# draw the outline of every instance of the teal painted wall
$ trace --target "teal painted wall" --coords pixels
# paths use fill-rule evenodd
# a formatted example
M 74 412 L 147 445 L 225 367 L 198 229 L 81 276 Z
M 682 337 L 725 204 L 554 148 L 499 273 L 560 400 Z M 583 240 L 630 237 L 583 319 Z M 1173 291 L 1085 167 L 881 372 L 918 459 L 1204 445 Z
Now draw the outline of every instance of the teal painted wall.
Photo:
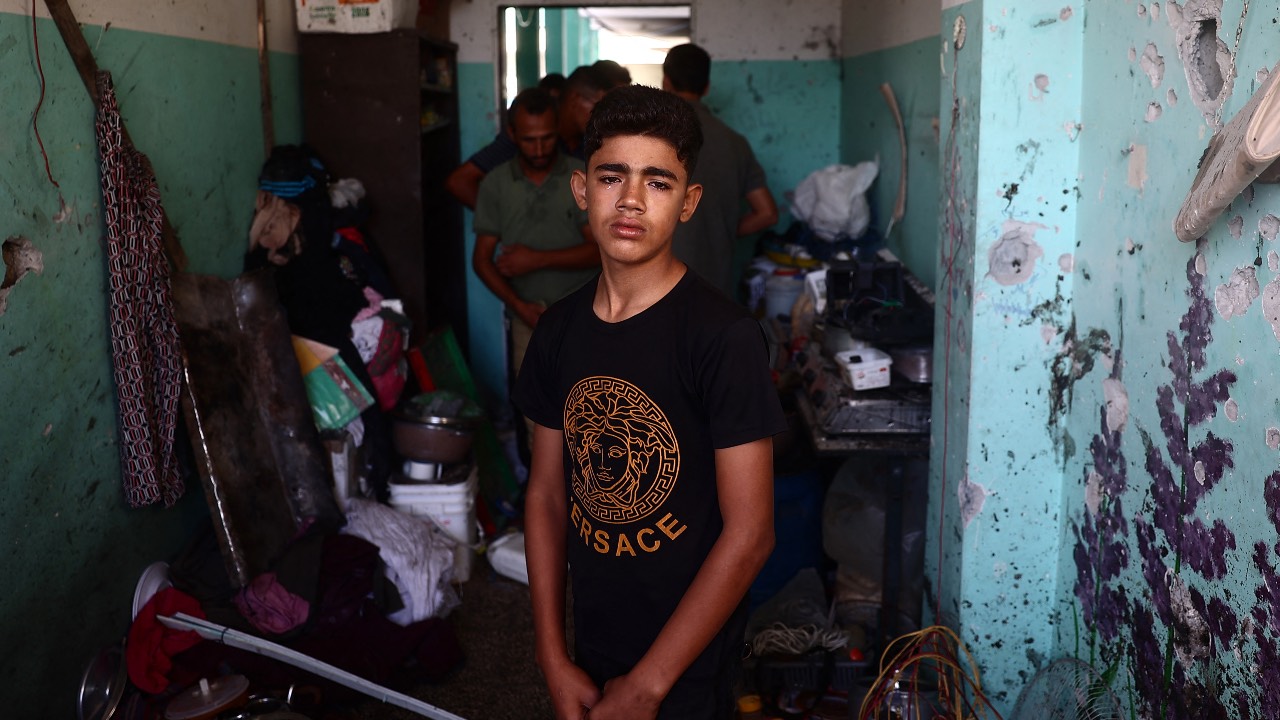
M 1280 366 L 1272 300 L 1280 289 L 1280 260 L 1268 217 L 1279 213 L 1280 195 L 1275 186 L 1257 185 L 1237 199 L 1197 245 L 1178 243 L 1170 228 L 1215 126 L 1213 109 L 1205 117 L 1195 103 L 1178 40 L 1189 31 L 1176 4 L 1136 10 L 1095 1 L 1086 5 L 1084 131 L 1081 136 L 1079 249 L 1076 256 L 1074 320 L 1079 336 L 1106 334 L 1110 352 L 1092 346 L 1078 356 L 1090 368 L 1073 379 L 1068 427 L 1075 452 L 1066 463 L 1064 511 L 1069 520 L 1063 539 L 1060 586 L 1060 652 L 1092 659 L 1099 668 L 1118 662 L 1123 680 L 1131 685 L 1139 716 L 1272 718 L 1280 704 L 1280 616 L 1277 545 L 1280 536 L 1280 411 L 1274 390 Z M 1261 84 L 1258 73 L 1275 63 L 1274 36 L 1279 3 L 1253 1 L 1243 22 L 1235 64 L 1239 77 L 1226 85 L 1220 122 L 1228 122 Z M 1215 29 L 1222 53 L 1232 53 L 1244 5 L 1238 0 L 1226 0 Z
M 880 174 L 867 196 L 874 209 L 878 232 L 884 232 L 896 201 L 901 173 L 901 153 L 895 121 L 879 89 L 882 83 L 890 83 L 902 115 L 907 148 L 907 213 L 888 238 L 887 245 L 926 286 L 934 288 L 936 256 L 938 251 L 939 137 L 935 123 L 939 117 L 940 88 L 938 71 L 940 39 L 937 35 L 898 46 L 842 59 L 840 146 L 840 162 L 851 165 L 880 158 Z
M 43 253 L 44 273 L 25 276 L 9 294 L 7 311 L 0 318 L 0 497 L 1 577 L 7 578 L 0 599 L 0 696 L 25 717 L 71 717 L 75 711 L 75 693 L 83 667 L 98 649 L 122 637 L 128 629 L 134 585 L 146 564 L 173 556 L 208 514 L 198 482 L 191 482 L 183 499 L 172 509 L 127 510 L 120 488 L 115 403 L 106 321 L 106 282 L 92 106 L 52 22 L 39 21 L 40 52 L 48 87 L 38 124 L 60 192 L 48 183 L 30 122 L 39 92 L 29 16 L 0 14 L 0 177 L 1 237 L 25 236 Z M 263 159 L 255 50 L 95 26 L 83 27 L 100 65 L 114 73 L 123 115 L 137 146 L 150 156 L 158 176 L 164 204 L 190 258 L 191 270 L 228 276 L 237 272 L 252 210 L 257 171 Z M 288 54 L 272 57 L 277 140 L 296 143 L 301 131 L 297 60 Z M 70 211 L 60 216 L 60 194 Z
M 709 108 L 748 139 L 767 175 L 768 183 L 783 215 L 778 228 L 786 228 L 789 216 L 785 195 L 814 170 L 839 161 L 840 64 L 834 60 L 813 61 L 726 61 L 713 63 L 710 89 L 705 101 Z M 501 305 L 473 273 L 468 273 L 471 367 L 487 396 L 501 405 L 506 399 L 505 368 Z M 463 132 L 462 142 L 464 158 L 490 140 L 496 124 L 496 102 L 492 91 L 495 69 L 492 63 L 459 63 L 460 87 L 468 88 L 460 98 Z M 470 212 L 466 213 L 468 254 L 475 245 Z M 741 266 L 751 257 L 750 242 L 741 245 L 738 260 Z

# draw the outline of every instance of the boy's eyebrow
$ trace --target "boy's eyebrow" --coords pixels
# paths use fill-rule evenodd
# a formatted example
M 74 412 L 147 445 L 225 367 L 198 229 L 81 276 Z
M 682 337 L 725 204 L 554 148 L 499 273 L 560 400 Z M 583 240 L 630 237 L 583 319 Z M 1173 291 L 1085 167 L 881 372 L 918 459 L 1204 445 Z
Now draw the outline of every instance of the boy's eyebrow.
M 646 176 L 652 176 L 665 178 L 677 181 L 678 177 L 673 171 L 657 166 L 649 166 L 642 169 L 641 173 Z M 628 173 L 631 169 L 629 165 L 625 163 L 602 163 L 596 166 L 596 171 L 619 173 Z

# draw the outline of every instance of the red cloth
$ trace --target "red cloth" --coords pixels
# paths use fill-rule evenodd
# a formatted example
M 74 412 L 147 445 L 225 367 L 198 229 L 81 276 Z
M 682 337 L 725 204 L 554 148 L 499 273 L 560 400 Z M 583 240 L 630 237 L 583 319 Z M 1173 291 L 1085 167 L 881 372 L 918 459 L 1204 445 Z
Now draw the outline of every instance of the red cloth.
M 157 694 L 166 690 L 169 684 L 168 676 L 173 666 L 173 656 L 198 644 L 202 640 L 197 632 L 171 629 L 160 623 L 157 616 L 171 616 L 180 612 L 204 620 L 205 615 L 198 601 L 193 597 L 174 588 L 165 588 L 152 597 L 140 610 L 129 630 L 126 648 L 126 664 L 130 680 L 140 689 L 151 694 Z

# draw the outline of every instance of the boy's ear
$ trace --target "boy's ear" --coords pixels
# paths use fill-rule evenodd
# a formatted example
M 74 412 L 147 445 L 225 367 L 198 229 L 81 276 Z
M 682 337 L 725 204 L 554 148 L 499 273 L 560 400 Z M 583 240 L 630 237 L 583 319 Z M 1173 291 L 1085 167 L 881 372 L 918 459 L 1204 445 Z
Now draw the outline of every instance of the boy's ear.
M 571 187 L 572 193 L 578 206 L 582 210 L 587 210 L 586 193 L 586 176 L 584 171 L 580 170 L 574 170 L 571 176 Z
M 683 204 L 679 220 L 684 223 L 691 218 L 699 203 L 703 192 L 703 187 L 701 184 L 691 183 L 686 188 Z

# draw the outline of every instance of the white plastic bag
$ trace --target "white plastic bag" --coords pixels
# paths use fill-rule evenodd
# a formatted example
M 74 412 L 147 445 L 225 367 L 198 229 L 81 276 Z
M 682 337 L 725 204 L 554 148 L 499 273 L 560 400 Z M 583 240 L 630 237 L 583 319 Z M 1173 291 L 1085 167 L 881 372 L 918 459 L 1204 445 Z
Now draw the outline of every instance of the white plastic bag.
M 864 235 L 869 223 L 869 207 L 865 194 L 878 174 L 878 161 L 864 161 L 854 166 L 835 164 L 813 172 L 795 189 L 792 202 L 792 214 L 807 224 L 818 237 L 830 242 L 843 238 L 856 239 Z

